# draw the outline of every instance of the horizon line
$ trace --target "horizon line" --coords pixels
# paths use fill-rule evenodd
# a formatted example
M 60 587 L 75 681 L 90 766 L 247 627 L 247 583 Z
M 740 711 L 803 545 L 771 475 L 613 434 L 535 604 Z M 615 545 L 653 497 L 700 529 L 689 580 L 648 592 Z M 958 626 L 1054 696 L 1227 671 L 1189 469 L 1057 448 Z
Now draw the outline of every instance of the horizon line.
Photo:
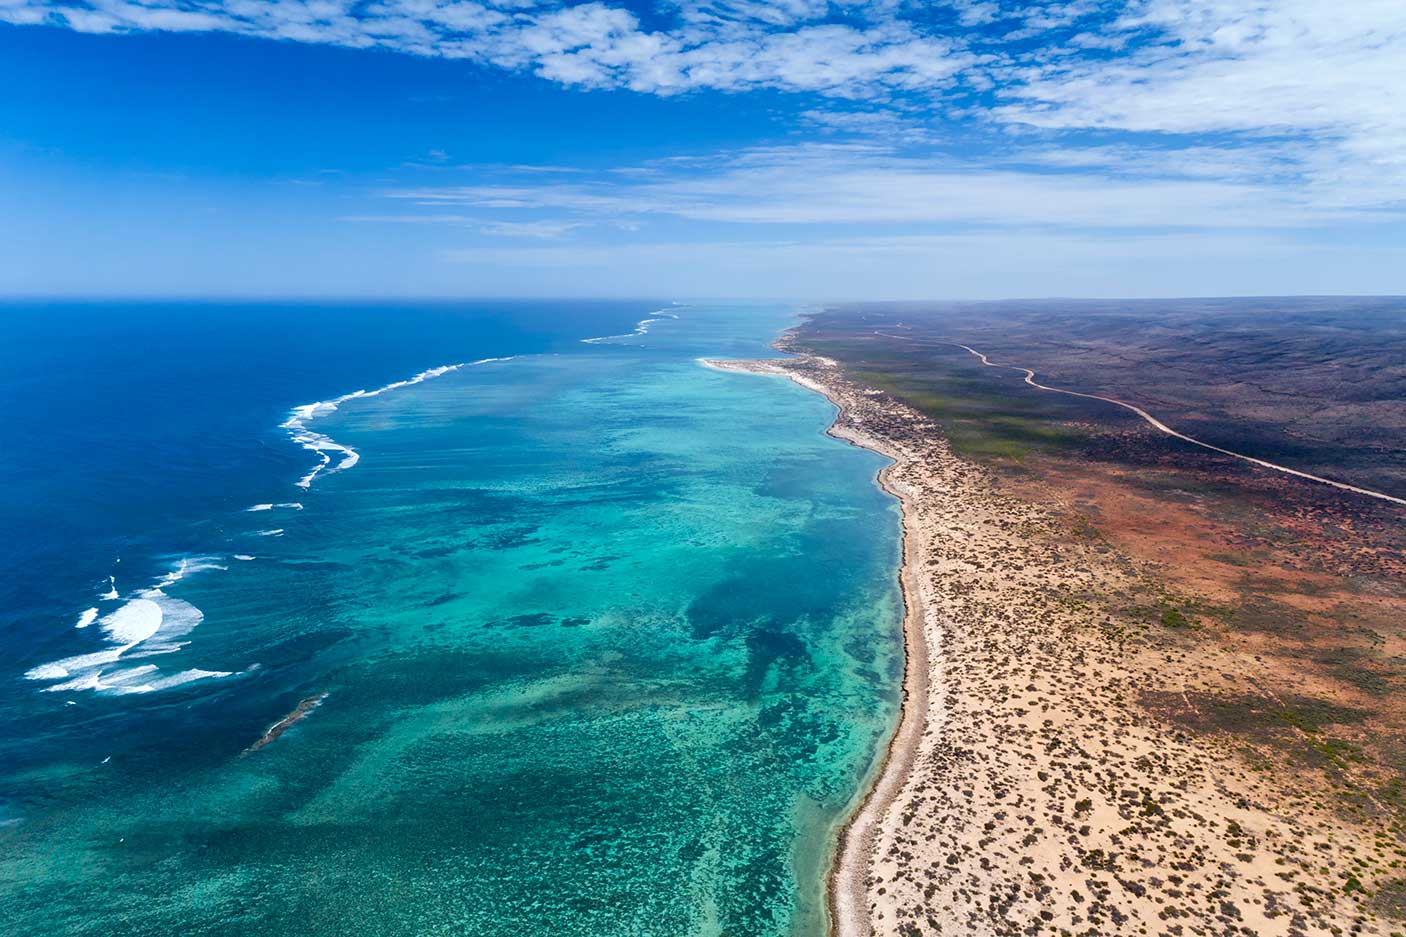
M 1136 302 L 1235 299 L 1406 299 L 1406 292 L 1396 293 L 1311 292 L 1289 293 L 1248 292 L 1122 295 L 1011 295 L 996 297 L 963 296 L 849 297 L 812 297 L 789 295 L 689 296 L 667 298 L 645 294 L 355 294 L 322 293 L 248 294 L 224 293 L 185 294 L 145 293 L 0 293 L 0 304 L 35 302 L 76 303 L 275 303 L 306 304 L 326 302 L 349 303 L 404 302 L 410 303 L 495 302 L 535 302 L 558 301 L 601 302 L 734 303 L 856 304 L 861 303 L 981 303 L 1034 302 Z

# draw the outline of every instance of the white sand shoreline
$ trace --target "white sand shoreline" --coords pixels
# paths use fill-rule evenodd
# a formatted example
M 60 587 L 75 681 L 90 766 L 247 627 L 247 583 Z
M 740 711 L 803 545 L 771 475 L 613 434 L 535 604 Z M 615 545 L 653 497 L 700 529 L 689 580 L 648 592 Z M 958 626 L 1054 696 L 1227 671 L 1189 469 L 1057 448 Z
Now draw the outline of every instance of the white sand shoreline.
M 897 796 L 909 774 L 923 728 L 928 721 L 928 688 L 933 662 L 924 634 L 923 621 L 930 618 L 912 562 L 919 553 L 912 521 L 914 506 L 907 492 L 892 480 L 893 469 L 903 463 L 905 454 L 846 423 L 846 405 L 831 388 L 766 360 L 730 361 L 700 358 L 699 363 L 714 370 L 782 377 L 824 397 L 838 410 L 826 434 L 894 460 L 877 473 L 876 483 L 899 502 L 902 513 L 901 556 L 898 573 L 904 610 L 903 619 L 904 668 L 898 721 L 852 812 L 840 826 L 828 876 L 827 900 L 829 931 L 835 937 L 870 937 L 866 875 L 879 823 Z
M 703 361 L 720 370 L 782 376 L 824 396 L 839 409 L 828 434 L 895 460 L 879 472 L 878 484 L 898 498 L 903 509 L 904 681 L 900 719 L 866 792 L 839 833 L 827 885 L 831 933 L 837 937 L 912 937 L 923 933 L 973 935 L 1222 933 L 1295 936 L 1346 933 L 1386 935 L 1393 927 L 1344 884 L 1375 847 L 1372 826 L 1347 826 L 1319 776 L 1250 769 L 1241 738 L 1196 726 L 1186 690 L 1211 674 L 1231 678 L 1242 666 L 1233 651 L 1159 626 L 1144 610 L 1154 606 L 1162 584 L 1097 538 L 1082 537 L 1058 504 L 1015 497 L 1002 488 L 988 469 L 954 456 L 936 423 L 896 399 L 848 378 L 829 358 L 804 356 L 753 361 Z

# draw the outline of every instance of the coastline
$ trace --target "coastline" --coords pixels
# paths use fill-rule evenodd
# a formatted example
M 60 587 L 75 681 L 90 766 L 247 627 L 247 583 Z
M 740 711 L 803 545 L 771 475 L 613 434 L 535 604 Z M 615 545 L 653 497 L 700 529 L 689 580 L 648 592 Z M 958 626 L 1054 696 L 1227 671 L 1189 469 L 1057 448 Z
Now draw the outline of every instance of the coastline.
M 1036 493 L 1013 494 L 991 469 L 954 457 L 939 426 L 905 403 L 849 377 L 831 359 L 803 354 L 790 358 L 699 362 L 719 370 L 783 377 L 824 396 L 839 409 L 827 434 L 895 460 L 879 472 L 878 484 L 899 499 L 903 514 L 904 680 L 899 723 L 837 835 L 827 882 L 828 931 L 836 937 L 962 932 L 967 934 L 1240 932 L 1288 937 L 1336 933 L 1389 934 L 1389 911 L 1365 902 L 1355 874 L 1379 846 L 1372 824 L 1346 825 L 1321 778 L 1301 772 L 1268 772 L 1242 740 L 1211 727 L 1194 701 L 1210 677 L 1241 687 L 1255 679 L 1233 652 L 1158 623 L 1154 612 L 1165 587 L 1157 575 L 1083 532 L 1077 513 Z M 775 346 L 787 351 L 789 332 Z
M 929 649 L 923 623 L 930 620 L 915 567 L 919 552 L 913 520 L 914 506 L 905 491 L 891 482 L 891 466 L 885 466 L 878 474 L 879 485 L 899 500 L 902 514 L 901 553 L 899 576 L 903 605 L 904 664 L 898 723 L 869 779 L 862 797 L 839 828 L 830 872 L 827 899 L 831 937 L 871 937 L 867 912 L 867 859 L 874 851 L 880 822 L 895 801 L 912 768 L 924 726 L 929 723 L 929 690 L 934 667 L 941 667 L 935 648 Z M 865 443 L 833 431 L 831 435 L 870 449 Z
M 894 481 L 895 470 L 902 468 L 908 456 L 900 449 L 859 429 L 850 419 L 851 409 L 836 388 L 766 360 L 698 359 L 701 365 L 715 370 L 785 378 L 823 397 L 838 409 L 825 434 L 855 446 L 868 449 L 893 460 L 877 472 L 876 483 L 899 502 L 901 513 L 901 550 L 898 576 L 903 604 L 903 674 L 898 721 L 847 816 L 839 826 L 827 876 L 826 903 L 830 937 L 870 937 L 866 876 L 881 820 L 900 793 L 903 782 L 909 776 L 924 726 L 928 723 L 929 688 L 936 654 L 931 653 L 924 630 L 925 621 L 935 625 L 922 593 L 917 562 L 921 553 L 915 521 L 916 505 L 908 489 Z M 837 369 L 829 359 L 818 359 Z

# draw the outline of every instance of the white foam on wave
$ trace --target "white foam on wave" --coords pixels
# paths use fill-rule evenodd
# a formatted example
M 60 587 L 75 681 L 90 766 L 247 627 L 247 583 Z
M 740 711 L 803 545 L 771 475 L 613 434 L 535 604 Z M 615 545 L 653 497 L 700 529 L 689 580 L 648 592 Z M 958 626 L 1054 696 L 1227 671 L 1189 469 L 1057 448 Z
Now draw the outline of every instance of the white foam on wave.
M 169 596 L 159 589 L 152 589 L 141 593 L 141 600 L 151 601 L 160 609 L 161 619 L 156 632 L 139 642 L 130 656 L 147 656 L 166 653 L 179 649 L 187 643 L 175 640 L 188 634 L 203 621 L 204 616 L 201 610 L 187 601 Z
M 158 581 L 154 589 L 159 590 L 179 582 L 187 576 L 196 573 L 209 570 L 224 570 L 228 569 L 220 561 L 221 557 L 205 555 L 187 557 L 180 559 L 171 571 L 162 576 Z
M 325 401 L 318 401 L 293 408 L 288 419 L 280 426 L 289 432 L 291 439 L 305 449 L 318 453 L 321 461 L 296 483 L 299 487 L 307 490 L 318 476 L 325 473 L 329 474 L 351 468 L 359 461 L 360 456 L 355 450 L 309 428 L 308 424 L 317 418 L 336 411 L 341 404 L 353 400 L 373 397 L 422 382 L 462 368 L 465 363 L 457 363 L 429 369 L 405 380 L 394 382 L 373 390 L 360 390 Z M 331 466 L 333 453 L 340 453 L 338 464 Z M 480 364 L 492 358 L 470 364 Z
M 600 336 L 581 339 L 582 343 L 597 344 L 609 341 L 643 336 L 649 332 L 651 326 L 662 319 L 679 319 L 678 315 L 660 310 L 648 317 L 639 321 L 632 332 L 616 335 Z
M 129 682 L 113 685 L 109 677 L 109 685 L 103 687 L 119 694 L 149 693 L 172 688 L 200 680 L 231 676 L 234 672 L 212 671 L 193 668 L 178 673 L 134 685 Z
M 100 626 L 110 640 L 118 644 L 131 647 L 155 635 L 163 622 L 163 610 L 157 602 L 149 598 L 135 598 L 101 619 Z
M 425 370 L 408 379 L 394 382 L 373 390 L 359 390 L 325 401 L 318 401 L 293 408 L 288 419 L 279 426 L 289 432 L 292 441 L 319 455 L 319 463 L 296 483 L 299 488 L 308 489 L 318 476 L 346 470 L 356 465 L 361 456 L 353 449 L 309 428 L 308 424 L 319 417 L 336 411 L 340 405 L 349 401 L 374 397 L 423 382 L 466 367 L 513 360 L 516 356 L 485 358 L 467 362 L 444 365 Z M 295 503 L 300 510 L 301 504 L 291 502 L 281 505 L 275 504 L 268 507 L 292 507 Z M 339 454 L 337 464 L 332 466 L 333 454 Z M 264 506 L 255 506 L 252 510 L 262 510 Z
M 29 680 L 50 682 L 45 691 L 93 690 L 117 693 L 150 692 L 204 679 L 232 676 L 233 672 L 190 669 L 162 677 L 155 663 L 113 671 L 110 666 L 121 660 L 173 653 L 188 644 L 180 639 L 203 621 L 203 612 L 189 602 L 170 596 L 165 590 L 189 576 L 200 571 L 228 569 L 217 556 L 190 556 L 181 559 L 150 587 L 130 596 L 121 606 L 103 616 L 97 606 L 81 611 L 74 626 L 83 630 L 96 623 L 110 645 L 106 648 L 45 663 L 29 669 L 25 675 Z M 307 489 L 319 474 L 344 470 L 355 465 L 361 456 L 354 450 L 308 428 L 307 423 L 332 411 L 349 400 L 373 397 L 431 379 L 467 366 L 514 360 L 515 355 L 440 366 L 373 390 L 360 390 L 326 401 L 320 401 L 295 407 L 281 427 L 289 431 L 292 439 L 320 456 L 320 463 L 297 483 Z M 301 501 L 260 503 L 246 508 L 246 512 L 262 512 L 276 509 L 303 510 Z M 121 600 L 113 574 L 107 578 L 108 590 L 99 596 L 100 601 L 115 602 Z M 257 531 L 258 536 L 283 536 L 283 527 Z M 256 558 L 250 554 L 234 554 L 236 561 L 251 561 Z M 330 468 L 333 453 L 341 453 L 339 464 Z
M 78 690 L 109 691 L 122 691 L 124 684 L 148 674 L 157 672 L 158 668 L 154 665 L 149 664 L 137 667 L 113 671 L 105 673 L 99 670 L 88 672 L 68 681 L 45 688 L 47 692 L 73 691 Z
M 86 670 L 91 670 L 116 661 L 126 648 L 118 647 L 105 650 L 67 658 L 34 667 L 26 672 L 26 678 L 32 680 L 58 680 Z
M 77 626 L 82 629 L 96 622 L 109 646 L 102 649 L 60 659 L 31 668 L 25 675 L 29 680 L 50 682 L 46 692 L 86 690 L 115 693 L 147 692 L 185 684 L 197 679 L 228 676 L 233 672 L 189 670 L 164 677 L 155 663 L 115 669 L 111 666 L 122 661 L 173 653 L 189 643 L 181 640 L 204 620 L 203 612 L 191 603 L 167 594 L 166 589 L 196 572 L 227 569 L 215 556 L 192 556 L 181 559 L 151 586 L 129 597 L 123 604 L 100 618 L 96 607 L 84 611 Z M 118 598 L 114 587 L 111 598 Z

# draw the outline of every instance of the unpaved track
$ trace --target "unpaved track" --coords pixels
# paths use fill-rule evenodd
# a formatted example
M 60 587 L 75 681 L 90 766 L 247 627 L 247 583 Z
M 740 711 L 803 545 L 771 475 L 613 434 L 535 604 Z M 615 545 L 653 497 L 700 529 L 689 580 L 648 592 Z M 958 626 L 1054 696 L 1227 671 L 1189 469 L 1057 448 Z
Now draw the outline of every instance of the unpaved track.
M 1315 475 L 1213 445 L 1180 432 L 1162 422 L 1143 409 L 1133 404 L 1111 397 L 1074 391 L 1042 384 L 1036 381 L 1034 370 L 1018 366 L 995 364 L 983 353 L 961 343 L 951 342 L 946 344 L 961 348 L 975 356 L 988 367 L 1024 372 L 1026 384 L 1041 390 L 1070 396 L 1107 402 L 1131 411 L 1159 431 L 1188 443 L 1268 469 L 1354 493 L 1406 506 L 1406 499 Z M 879 333 L 892 338 L 902 337 Z

